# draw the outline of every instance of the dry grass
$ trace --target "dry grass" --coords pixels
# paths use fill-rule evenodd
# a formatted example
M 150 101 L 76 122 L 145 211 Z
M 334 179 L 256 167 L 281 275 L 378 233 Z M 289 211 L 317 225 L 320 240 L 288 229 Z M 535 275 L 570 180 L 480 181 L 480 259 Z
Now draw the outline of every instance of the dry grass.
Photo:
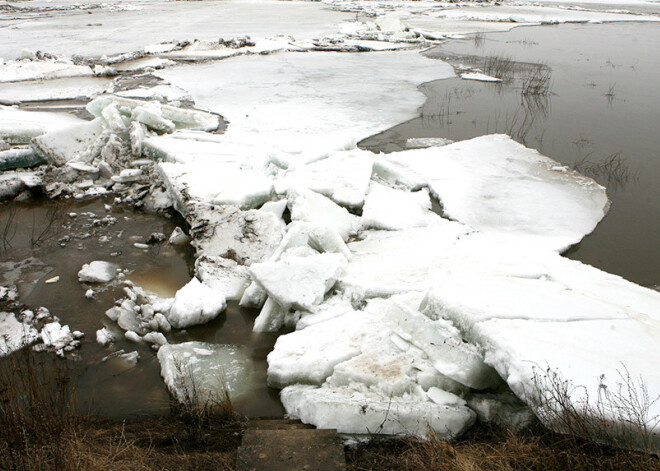
M 432 434 L 427 442 L 412 439 L 378 440 L 347 450 L 347 469 L 352 470 L 394 470 L 398 471 L 415 470 L 461 471 L 562 470 L 584 471 L 603 470 L 660 471 L 660 460 L 650 455 L 599 446 L 595 444 L 549 432 L 539 426 L 519 434 L 504 429 L 479 426 L 457 441 L 450 443 Z
M 623 366 L 619 373 L 619 382 L 609 387 L 604 384 L 604 378 L 600 377 L 600 384 L 597 397 L 590 397 L 588 390 L 563 378 L 558 371 L 548 368 L 544 372 L 535 371 L 534 381 L 537 392 L 534 406 L 537 415 L 543 423 L 557 432 L 620 448 L 636 449 L 648 454 L 659 452 L 660 437 L 654 433 L 660 424 L 660 416 L 652 414 L 653 407 L 660 397 L 651 397 L 645 384 L 641 378 L 633 379 Z
M 173 407 L 170 416 L 122 421 L 96 418 L 80 414 L 70 380 L 69 370 L 65 362 L 48 355 L 34 353 L 27 348 L 9 357 L 0 358 L 0 469 L 33 471 L 114 470 L 222 470 L 233 468 L 235 449 L 239 446 L 244 425 L 228 403 L 217 407 L 189 408 Z

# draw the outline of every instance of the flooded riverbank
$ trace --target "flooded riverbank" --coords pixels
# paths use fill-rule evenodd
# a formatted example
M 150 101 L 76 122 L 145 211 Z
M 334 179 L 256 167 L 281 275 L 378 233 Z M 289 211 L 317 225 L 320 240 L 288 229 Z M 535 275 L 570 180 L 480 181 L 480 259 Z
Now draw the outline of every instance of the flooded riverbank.
M 450 61 L 455 66 L 460 64 L 483 68 L 493 64 L 493 58 L 511 63 L 503 83 L 486 83 L 456 78 L 425 83 L 420 89 L 428 96 L 420 116 L 361 142 L 363 148 L 388 152 L 403 149 L 410 138 L 444 138 L 462 140 L 490 133 L 507 133 L 520 142 L 595 179 L 606 187 L 612 205 L 609 213 L 592 234 L 568 252 L 568 256 L 644 285 L 655 285 L 660 279 L 660 247 L 657 236 L 660 231 L 660 205 L 657 182 L 660 177 L 660 141 L 657 131 L 657 104 L 660 100 L 660 82 L 650 79 L 660 74 L 660 56 L 647 54 L 640 58 L 640 51 L 653 51 L 660 47 L 660 28 L 656 25 L 633 24 L 567 25 L 517 28 L 510 32 L 481 35 L 468 39 L 450 41 L 428 52 L 428 56 Z M 522 96 L 523 83 L 537 64 L 546 65 L 550 72 L 548 94 Z

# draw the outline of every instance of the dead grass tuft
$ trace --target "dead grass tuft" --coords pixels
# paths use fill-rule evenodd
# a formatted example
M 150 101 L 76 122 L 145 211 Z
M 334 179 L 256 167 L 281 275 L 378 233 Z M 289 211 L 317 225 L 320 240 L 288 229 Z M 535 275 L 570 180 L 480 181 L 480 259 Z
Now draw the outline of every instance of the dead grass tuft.
M 235 449 L 239 446 L 244 426 L 243 420 L 234 412 L 230 402 L 221 404 L 190 403 L 186 409 L 174 404 L 170 416 L 121 421 L 81 415 L 76 402 L 75 391 L 71 388 L 70 371 L 66 362 L 49 355 L 35 353 L 28 349 L 24 349 L 8 357 L 0 359 L 0 469 L 23 471 L 123 470 L 233 470 Z
M 569 438 L 549 431 L 538 425 L 524 432 L 517 433 L 501 428 L 482 425 L 474 428 L 460 439 L 451 444 L 432 433 L 426 442 L 413 439 L 376 440 L 347 450 L 347 470 L 407 471 L 432 469 L 439 471 L 508 471 L 515 470 L 562 471 L 568 469 L 576 471 L 609 470 L 660 471 L 660 460 L 656 457 L 640 453 L 601 446 L 579 439 Z

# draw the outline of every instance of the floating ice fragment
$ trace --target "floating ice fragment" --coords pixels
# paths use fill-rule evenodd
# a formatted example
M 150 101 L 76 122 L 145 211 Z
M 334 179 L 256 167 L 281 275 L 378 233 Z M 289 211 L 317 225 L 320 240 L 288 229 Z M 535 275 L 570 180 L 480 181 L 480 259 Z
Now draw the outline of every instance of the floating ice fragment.
M 176 293 L 171 309 L 166 316 L 172 327 L 179 328 L 183 328 L 208 322 L 216 318 L 226 308 L 226 302 L 223 294 L 210 288 L 195 278 L 194 278 Z
M 88 264 L 84 264 L 82 268 L 78 273 L 78 278 L 80 282 L 95 283 L 106 283 L 111 281 L 117 276 L 117 265 L 109 262 L 101 261 L 93 261 Z

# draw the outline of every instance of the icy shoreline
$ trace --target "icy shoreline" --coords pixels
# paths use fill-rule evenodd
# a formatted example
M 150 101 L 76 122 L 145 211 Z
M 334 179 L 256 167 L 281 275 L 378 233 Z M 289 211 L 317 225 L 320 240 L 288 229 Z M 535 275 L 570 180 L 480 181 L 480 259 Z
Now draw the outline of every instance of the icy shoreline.
M 86 105 L 93 122 L 0 107 L 0 136 L 16 149 L 21 147 L 51 165 L 38 183 L 20 176 L 6 194 L 43 186 L 47 194 L 92 195 L 114 190 L 138 199 L 163 184 L 167 194 L 158 204 L 174 206 L 187 220 L 197 256 L 196 277 L 171 300 L 156 300 L 134 288 L 112 314 L 131 339 L 163 345 L 157 332 L 207 322 L 224 309 L 226 299 L 240 299 L 242 305 L 261 308 L 254 330 L 278 331 L 284 324 L 297 330 L 280 337 L 269 357 L 269 383 L 281 389 L 286 412 L 309 423 L 351 434 L 425 434 L 427 425 L 446 438 L 458 436 L 475 422 L 479 391 L 501 391 L 503 379 L 517 396 L 534 409 L 537 371 L 549 368 L 596 398 L 604 383 L 614 388 L 621 362 L 634 378 L 642 376 L 652 397 L 660 393 L 660 381 L 651 359 L 660 331 L 660 295 L 593 268 L 564 259 L 558 254 L 591 232 L 609 208 L 604 187 L 499 134 L 437 147 L 409 150 L 383 156 L 354 148 L 356 141 L 414 115 L 422 97 L 416 86 L 425 81 L 454 75 L 449 65 L 421 57 L 416 50 L 386 51 L 447 37 L 404 26 L 405 14 L 379 16 L 373 24 L 353 23 L 341 38 L 299 42 L 280 37 L 256 41 L 172 43 L 144 48 L 161 59 L 193 62 L 175 67 L 163 61 L 135 68 L 162 79 L 159 97 L 170 104 L 103 94 Z M 145 59 L 142 55 L 102 59 L 92 67 L 43 56 L 0 64 L 6 81 L 118 74 L 118 64 Z M 182 393 L 167 358 L 170 347 L 159 352 L 164 378 L 175 396 Z M 181 345 L 193 364 L 209 362 L 210 348 Z M 183 108 L 165 96 L 183 91 L 204 111 Z M 504 421 L 515 415 L 506 401 L 490 400 Z M 450 220 L 431 212 L 431 195 L 441 201 Z M 218 388 L 205 369 L 192 369 L 209 388 Z M 622 346 L 611 358 L 601 356 L 604 342 Z M 230 121 L 225 134 L 213 133 L 220 125 L 219 114 Z M 16 332 L 15 319 L 4 320 Z M 219 352 L 216 367 L 225 361 Z

